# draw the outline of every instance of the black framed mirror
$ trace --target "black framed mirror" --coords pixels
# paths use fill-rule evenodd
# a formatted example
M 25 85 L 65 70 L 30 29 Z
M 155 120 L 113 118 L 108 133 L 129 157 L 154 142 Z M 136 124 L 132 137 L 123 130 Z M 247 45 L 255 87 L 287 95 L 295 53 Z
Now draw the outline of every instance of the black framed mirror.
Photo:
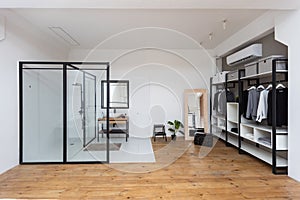
M 109 81 L 110 91 L 110 99 L 109 108 L 116 109 L 128 109 L 129 107 L 129 80 L 111 80 Z M 101 81 L 101 108 L 106 108 L 106 103 L 107 99 L 106 97 L 107 81 Z

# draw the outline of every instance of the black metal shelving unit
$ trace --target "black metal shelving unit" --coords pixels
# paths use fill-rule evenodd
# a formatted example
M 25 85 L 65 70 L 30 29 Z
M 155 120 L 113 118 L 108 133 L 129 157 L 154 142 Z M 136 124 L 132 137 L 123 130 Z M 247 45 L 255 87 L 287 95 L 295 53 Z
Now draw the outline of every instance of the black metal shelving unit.
M 255 85 L 257 86 L 263 84 L 272 84 L 272 123 L 271 129 L 269 126 L 269 133 L 270 131 L 272 136 L 271 147 L 271 162 L 266 162 L 271 164 L 272 168 L 272 172 L 275 174 L 287 174 L 288 170 L 288 166 L 277 166 L 278 153 L 283 151 L 287 153 L 287 150 L 281 150 L 277 149 L 277 135 L 287 135 L 288 133 L 282 132 L 278 134 L 278 128 L 276 125 L 276 116 L 277 112 L 276 103 L 277 98 L 276 95 L 276 87 L 277 83 L 282 82 L 288 82 L 288 70 L 277 70 L 277 62 L 286 62 L 287 67 L 287 59 L 280 58 L 276 58 L 272 60 L 271 72 L 259 73 L 252 76 L 246 77 L 241 77 L 241 73 L 244 73 L 244 69 L 239 71 L 239 97 L 242 97 L 242 94 L 244 86 L 244 81 L 248 81 L 248 85 Z M 243 149 L 243 144 L 242 146 L 243 140 L 248 140 L 241 136 L 241 131 L 242 119 L 241 121 L 242 112 L 239 108 L 239 153 L 246 153 L 258 158 L 264 161 L 266 161 L 251 153 Z M 271 81 L 263 82 L 260 81 L 261 78 L 265 78 L 268 77 L 272 79 Z M 253 141 L 253 147 L 260 148 L 262 145 Z M 283 74 L 284 78 L 282 81 L 277 79 L 278 74 Z M 239 98 L 239 103 L 241 106 L 242 98 Z M 257 66 L 257 73 L 258 71 L 258 64 Z M 252 126 L 255 128 L 255 125 Z M 255 82 L 253 83 L 250 82 Z M 287 159 L 286 162 L 287 164 Z
M 225 119 L 225 139 L 221 138 L 227 144 L 225 145 L 237 148 L 239 153 L 244 153 L 256 157 L 272 166 L 272 173 L 277 174 L 287 174 L 288 170 L 287 161 L 287 147 L 279 149 L 277 148 L 278 136 L 287 137 L 288 133 L 286 128 L 280 128 L 276 126 L 276 117 L 277 113 L 276 102 L 277 99 L 276 94 L 276 87 L 279 82 L 288 82 L 288 72 L 287 59 L 281 58 L 274 58 L 272 61 L 271 71 L 261 73 L 257 73 L 259 72 L 258 60 L 257 62 L 256 73 L 250 76 L 245 76 L 245 69 L 238 70 L 238 78 L 229 79 L 230 71 L 226 76 L 224 85 L 224 89 L 226 90 L 231 87 L 230 84 L 236 84 L 239 99 L 238 102 L 238 132 L 237 134 L 238 144 L 236 147 L 228 142 L 229 133 L 228 126 L 228 117 L 226 112 Z M 272 126 L 266 126 L 257 124 L 253 122 L 251 123 L 242 122 L 242 117 L 243 111 L 241 106 L 243 102 L 242 96 L 245 84 L 247 80 L 248 86 L 253 85 L 257 86 L 263 84 L 272 84 Z M 265 146 L 254 139 L 250 139 L 245 137 L 241 135 L 241 126 L 247 127 L 247 126 L 257 131 L 267 132 L 271 134 L 272 141 L 270 146 Z M 212 95 L 213 87 L 217 84 L 214 84 L 211 77 L 210 82 L 210 87 L 211 93 L 210 97 L 211 103 L 210 115 L 211 123 L 210 127 L 212 131 L 213 121 L 212 111 L 213 99 Z M 286 62 L 286 70 L 277 70 L 277 62 Z M 278 78 L 278 74 L 283 74 L 279 80 Z M 266 79 L 270 79 L 271 77 L 271 81 L 263 82 Z M 253 147 L 253 151 L 249 150 Z M 264 156 L 268 157 L 267 160 Z

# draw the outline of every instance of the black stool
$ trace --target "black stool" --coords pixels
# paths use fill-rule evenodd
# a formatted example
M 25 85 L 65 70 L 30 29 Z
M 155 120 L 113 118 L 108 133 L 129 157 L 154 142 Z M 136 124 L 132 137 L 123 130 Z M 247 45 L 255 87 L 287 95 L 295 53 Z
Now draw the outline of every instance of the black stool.
M 167 141 L 167 136 L 165 132 L 165 125 L 163 124 L 154 124 L 153 131 L 153 137 L 155 142 L 156 140 L 156 136 L 164 136 L 162 137 L 166 140 L 164 141 Z

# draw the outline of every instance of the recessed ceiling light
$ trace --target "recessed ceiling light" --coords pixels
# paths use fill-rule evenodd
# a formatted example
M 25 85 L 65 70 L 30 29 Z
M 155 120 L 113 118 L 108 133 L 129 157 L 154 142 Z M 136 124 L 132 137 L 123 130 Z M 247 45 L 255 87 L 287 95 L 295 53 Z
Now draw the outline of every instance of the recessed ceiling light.
M 77 41 L 67 32 L 62 28 L 60 27 L 48 27 L 49 29 L 62 39 L 66 42 L 74 46 L 78 46 L 80 45 L 78 41 Z

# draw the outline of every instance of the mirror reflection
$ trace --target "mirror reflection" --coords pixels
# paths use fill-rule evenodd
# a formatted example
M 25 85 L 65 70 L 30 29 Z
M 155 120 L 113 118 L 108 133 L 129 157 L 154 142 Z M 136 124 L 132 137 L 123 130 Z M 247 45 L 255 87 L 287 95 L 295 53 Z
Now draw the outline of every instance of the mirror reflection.
M 109 107 L 112 108 L 124 109 L 129 108 L 129 81 L 127 80 L 112 80 L 109 82 L 110 86 L 110 98 Z M 106 108 L 107 102 L 106 104 L 107 98 L 107 81 L 102 81 L 101 84 L 101 106 L 102 108 Z

